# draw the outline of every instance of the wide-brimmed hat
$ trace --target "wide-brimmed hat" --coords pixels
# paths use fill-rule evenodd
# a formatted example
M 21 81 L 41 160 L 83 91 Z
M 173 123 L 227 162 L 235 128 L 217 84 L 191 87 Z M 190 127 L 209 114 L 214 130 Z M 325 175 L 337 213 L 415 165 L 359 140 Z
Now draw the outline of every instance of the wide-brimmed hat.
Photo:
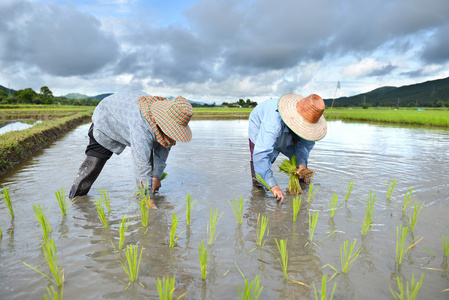
M 323 138 L 327 132 L 327 125 L 323 114 L 325 107 L 323 99 L 319 96 L 315 94 L 312 94 L 305 98 L 300 95 L 294 94 L 286 94 L 279 99 L 278 104 L 278 110 L 285 124 L 298 135 L 303 138 L 310 141 L 317 141 Z
M 189 142 L 192 137 L 192 133 L 188 124 L 193 114 L 193 109 L 190 103 L 184 98 L 179 96 L 171 100 L 159 101 L 152 103 L 150 107 L 151 113 L 158 126 L 161 128 L 164 134 L 176 141 L 183 142 Z

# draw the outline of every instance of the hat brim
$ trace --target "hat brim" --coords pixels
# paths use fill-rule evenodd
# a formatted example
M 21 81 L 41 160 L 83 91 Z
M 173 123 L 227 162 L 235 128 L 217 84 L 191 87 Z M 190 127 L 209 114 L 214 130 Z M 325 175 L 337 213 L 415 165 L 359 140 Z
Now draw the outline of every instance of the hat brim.
M 304 139 L 311 141 L 317 141 L 323 139 L 327 132 L 327 124 L 323 115 L 319 119 L 317 123 L 311 123 L 306 121 L 297 111 L 296 107 L 297 103 L 303 99 L 302 95 L 290 94 L 286 94 L 279 99 L 278 104 L 278 110 L 284 123 L 299 136 Z
M 152 104 L 150 108 L 153 117 L 157 124 L 166 135 L 172 139 L 179 142 L 188 142 L 192 139 L 192 134 L 191 130 L 189 126 L 182 126 L 177 123 L 172 119 L 167 116 L 166 112 L 169 108 L 169 100 L 165 101 L 157 101 Z

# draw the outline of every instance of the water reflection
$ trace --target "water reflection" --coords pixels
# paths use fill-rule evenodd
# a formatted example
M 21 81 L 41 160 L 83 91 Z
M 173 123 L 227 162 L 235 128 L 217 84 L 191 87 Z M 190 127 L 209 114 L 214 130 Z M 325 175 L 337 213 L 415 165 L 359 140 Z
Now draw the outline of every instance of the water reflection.
M 331 276 L 334 272 L 325 264 L 340 265 L 339 246 L 346 240 L 357 240 L 357 247 L 362 246 L 362 253 L 346 276 L 335 276 L 328 287 L 337 282 L 336 299 L 367 299 L 390 298 L 390 275 L 395 272 L 396 226 L 406 224 L 401 208 L 405 192 L 414 186 L 413 197 L 426 203 L 419 217 L 414 236 L 408 236 L 408 243 L 418 237 L 424 237 L 422 244 L 410 251 L 404 260 L 401 272 L 408 279 L 414 274 L 426 273 L 421 293 L 435 299 L 444 299 L 446 295 L 440 292 L 448 285 L 447 272 L 436 272 L 426 268 L 442 269 L 441 239 L 449 226 L 447 215 L 449 207 L 449 135 L 447 130 L 347 123 L 335 121 L 328 123 L 328 134 L 311 152 L 309 167 L 315 171 L 313 182 L 319 190 L 311 202 L 307 203 L 308 187 L 304 187 L 298 220 L 293 222 L 292 195 L 287 195 L 285 204 L 279 205 L 270 194 L 258 189 L 252 189 L 249 166 L 249 151 L 247 143 L 247 121 L 191 121 L 193 136 L 192 142 L 173 146 L 165 171 L 169 174 L 155 200 L 160 209 L 149 213 L 149 226 L 141 226 L 130 150 L 110 159 L 87 196 L 79 197 L 66 217 L 61 216 L 53 194 L 63 186 L 68 190 L 83 159 L 89 124 L 80 126 L 37 155 L 18 165 L 17 170 L 0 178 L 0 189 L 8 185 L 17 214 L 13 224 L 9 224 L 9 213 L 0 200 L 0 220 L 4 237 L 0 241 L 0 299 L 24 299 L 45 294 L 48 281 L 23 266 L 22 260 L 36 266 L 42 263 L 41 247 L 34 236 L 40 235 L 31 205 L 40 203 L 46 207 L 62 264 L 69 272 L 63 293 L 67 299 L 107 298 L 116 299 L 157 298 L 156 278 L 176 276 L 176 296 L 187 291 L 186 299 L 233 299 L 238 297 L 238 287 L 245 282 L 236 265 L 250 282 L 259 274 L 264 288 L 261 299 L 314 299 L 312 283 L 319 288 L 323 274 Z M 118 223 L 126 213 L 131 217 L 124 245 L 137 244 L 144 249 L 139 276 L 139 283 L 131 285 L 125 292 L 127 280 L 120 263 L 123 256 L 115 250 L 118 243 Z M 206 281 L 201 279 L 197 245 L 208 237 L 207 228 L 211 208 L 224 213 L 217 226 L 217 238 L 210 248 L 211 257 Z M 112 209 L 107 230 L 98 219 L 94 199 L 99 197 L 98 188 L 109 190 Z M 361 225 L 370 189 L 376 194 L 374 229 L 362 240 Z M 349 199 L 331 220 L 327 202 L 335 192 L 342 201 L 350 180 L 357 183 Z M 293 281 L 284 280 L 275 239 L 286 239 L 289 256 L 288 275 Z M 269 217 L 269 233 L 263 246 L 257 249 L 256 235 L 258 214 Z M 167 246 L 173 212 L 180 218 L 177 233 L 184 231 L 174 249 Z M 308 245 L 308 210 L 320 212 L 314 239 L 316 245 Z M 237 224 L 229 201 L 241 197 L 245 200 L 243 225 Z M 192 210 L 191 226 L 186 226 L 185 213 L 187 192 L 197 203 Z M 397 186 L 391 198 L 386 200 L 386 181 L 397 178 Z M 281 187 L 287 187 L 288 176 L 274 172 Z M 423 247 L 435 253 L 436 259 L 421 259 L 430 255 Z
M 0 122 L 0 135 L 12 131 L 18 131 L 27 129 L 32 127 L 37 124 L 42 123 L 42 121 L 28 120 L 24 120 L 20 121 L 16 121 Z

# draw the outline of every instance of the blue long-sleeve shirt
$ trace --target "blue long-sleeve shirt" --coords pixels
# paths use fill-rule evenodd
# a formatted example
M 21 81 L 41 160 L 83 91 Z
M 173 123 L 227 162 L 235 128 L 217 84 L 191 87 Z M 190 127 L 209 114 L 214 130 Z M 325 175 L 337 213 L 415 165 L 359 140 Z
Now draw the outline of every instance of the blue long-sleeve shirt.
M 271 167 L 278 156 L 280 152 L 290 159 L 296 154 L 297 166 L 302 165 L 307 166 L 309 154 L 316 142 L 306 140 L 298 136 L 298 141 L 295 145 L 292 134 L 286 124 L 284 123 L 278 110 L 278 99 L 269 99 L 257 105 L 250 115 L 248 132 L 249 138 L 254 144 L 253 160 L 255 172 L 261 176 L 270 187 L 277 185 Z
M 137 100 L 139 97 L 147 95 L 146 93 L 133 91 L 127 91 L 114 94 L 103 99 L 95 109 L 92 118 L 94 126 L 93 135 L 99 144 L 116 154 L 120 154 L 127 146 L 131 147 L 136 180 L 136 184 L 144 183 L 147 186 L 152 199 L 152 177 L 161 178 L 163 172 L 166 166 L 166 162 L 170 149 L 164 147 L 157 142 L 154 132 L 151 126 L 141 113 Z M 150 157 L 153 150 L 153 168 L 150 163 Z

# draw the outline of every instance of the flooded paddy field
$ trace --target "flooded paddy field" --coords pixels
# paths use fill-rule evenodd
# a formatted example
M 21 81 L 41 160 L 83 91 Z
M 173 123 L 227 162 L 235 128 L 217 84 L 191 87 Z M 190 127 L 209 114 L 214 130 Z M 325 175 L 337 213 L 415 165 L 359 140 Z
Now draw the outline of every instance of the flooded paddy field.
M 424 274 L 418 299 L 449 299 L 448 261 L 443 258 L 443 234 L 449 235 L 449 130 L 329 121 L 327 136 L 316 144 L 310 155 L 309 167 L 316 172 L 311 182 L 319 189 L 311 202 L 307 203 L 308 188 L 303 186 L 302 202 L 297 221 L 293 222 L 293 195 L 288 195 L 284 205 L 278 205 L 271 194 L 251 187 L 247 130 L 248 121 L 191 121 L 193 136 L 191 143 L 174 145 L 168 159 L 166 171 L 168 175 L 154 200 L 160 209 L 150 211 L 148 227 L 141 225 L 130 149 L 109 160 L 88 195 L 77 199 L 66 217 L 62 217 L 54 195 L 62 186 L 68 192 L 84 156 L 89 124 L 80 126 L 0 179 L 0 188 L 8 187 L 17 217 L 12 222 L 7 208 L 0 199 L 0 219 L 3 236 L 0 242 L 0 299 L 42 299 L 51 282 L 25 265 L 23 261 L 49 275 L 40 244 L 40 229 L 31 205 L 42 204 L 48 213 L 59 259 L 65 270 L 64 299 L 158 299 L 157 278 L 176 276 L 175 298 L 185 293 L 185 299 L 238 299 L 238 288 L 244 284 L 242 274 L 251 281 L 259 274 L 263 290 L 259 299 L 314 299 L 313 284 L 320 290 L 322 276 L 327 274 L 329 279 L 335 272 L 328 264 L 340 271 L 340 246 L 345 241 L 357 240 L 356 249 L 361 249 L 360 254 L 347 274 L 336 275 L 328 284 L 328 291 L 337 282 L 334 299 L 392 299 L 390 287 L 397 291 L 396 277 L 410 281 L 413 273 L 418 280 Z M 399 225 L 409 226 L 402 210 L 404 196 L 412 187 L 414 199 L 425 204 L 418 218 L 414 232 L 407 234 L 406 245 L 423 238 L 406 253 L 400 267 L 396 262 L 396 230 Z M 126 213 L 131 217 L 124 244 L 138 244 L 143 249 L 138 280 L 127 287 L 128 281 L 120 262 L 125 256 L 117 251 L 119 222 Z M 218 209 L 219 214 L 223 213 L 217 225 L 217 237 L 210 247 L 206 281 L 202 280 L 198 254 L 198 244 L 208 239 L 207 228 L 211 209 Z M 98 217 L 94 202 L 100 196 L 98 190 L 108 188 L 113 212 L 109 216 L 109 227 L 105 229 Z M 361 230 L 370 190 L 375 197 L 373 227 L 362 239 Z M 256 249 L 256 227 L 259 214 L 268 217 L 269 233 L 263 246 Z M 339 203 L 344 201 L 346 189 L 350 180 L 356 184 L 348 200 L 331 219 L 327 202 L 337 193 Z M 275 240 L 287 240 L 288 262 L 287 273 L 290 280 L 285 280 L 279 260 L 280 255 Z M 245 200 L 243 222 L 238 226 L 229 201 L 241 197 Z M 182 233 L 174 249 L 168 246 L 173 212 L 179 217 L 177 234 Z M 313 243 L 309 243 L 308 210 L 319 213 Z M 288 175 L 278 172 L 277 164 L 286 158 L 281 155 L 272 168 L 280 186 L 285 189 L 288 183 Z M 192 210 L 191 225 L 186 227 L 186 195 L 197 201 Z M 386 181 L 397 179 L 396 188 L 388 201 Z

